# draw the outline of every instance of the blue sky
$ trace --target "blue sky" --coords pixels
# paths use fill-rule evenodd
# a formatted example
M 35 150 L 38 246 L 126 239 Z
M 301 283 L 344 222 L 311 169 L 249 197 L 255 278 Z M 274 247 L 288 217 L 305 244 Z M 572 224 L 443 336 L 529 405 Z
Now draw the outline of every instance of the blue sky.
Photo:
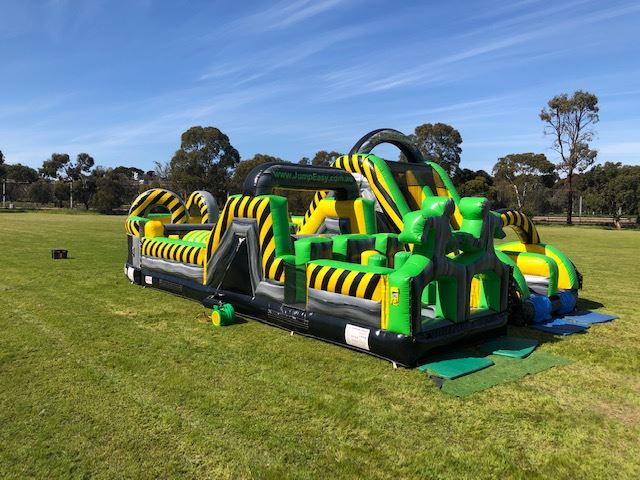
M 263 152 L 294 161 L 324 148 L 346 152 L 361 135 L 374 128 L 391 127 L 410 133 L 417 124 L 442 121 L 459 128 L 463 138 L 462 167 L 490 169 L 498 157 L 512 152 L 539 151 L 555 158 L 537 115 L 550 96 L 585 88 L 600 97 L 601 117 L 594 146 L 601 151 L 598 159 L 640 164 L 640 3 L 631 1 L 437 1 L 293 0 L 278 2 L 220 1 L 22 1 L 0 0 L 0 147 L 10 163 L 21 162 L 37 168 L 52 152 L 91 153 L 101 166 L 129 165 L 151 170 L 154 161 L 168 161 L 178 146 L 180 134 L 191 125 L 213 125 L 226 132 L 244 159 Z M 382 154 L 395 158 L 393 150 L 381 150 Z

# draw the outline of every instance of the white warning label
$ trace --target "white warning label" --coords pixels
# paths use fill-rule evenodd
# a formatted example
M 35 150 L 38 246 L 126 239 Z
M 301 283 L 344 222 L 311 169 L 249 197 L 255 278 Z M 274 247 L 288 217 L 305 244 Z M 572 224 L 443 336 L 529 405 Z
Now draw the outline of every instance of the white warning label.
M 347 324 L 345 328 L 345 339 L 346 343 L 352 346 L 370 351 L 368 338 L 369 340 L 370 329 L 364 328 L 349 324 Z

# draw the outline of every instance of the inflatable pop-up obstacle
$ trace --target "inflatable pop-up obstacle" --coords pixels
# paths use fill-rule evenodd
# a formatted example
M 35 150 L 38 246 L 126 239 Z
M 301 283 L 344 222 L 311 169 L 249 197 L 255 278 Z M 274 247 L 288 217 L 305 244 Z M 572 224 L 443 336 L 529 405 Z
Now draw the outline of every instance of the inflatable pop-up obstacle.
M 485 198 L 453 198 L 447 195 L 424 195 L 414 207 L 397 206 L 404 194 L 376 162 L 353 163 L 354 169 L 371 176 L 373 193 L 363 190 L 361 179 L 345 169 L 266 163 L 255 168 L 247 177 L 242 194 L 230 196 L 219 213 L 214 199 L 205 192 L 194 192 L 185 203 L 174 193 L 161 189 L 148 190 L 133 202 L 127 220 L 128 256 L 124 271 L 132 282 L 198 300 L 213 310 L 212 320 L 215 325 L 229 324 L 237 314 L 382 357 L 405 366 L 414 366 L 426 353 L 463 341 L 504 334 L 508 319 L 511 276 L 515 262 L 507 263 L 493 244 L 493 238 L 503 236 L 501 215 L 490 211 Z M 272 194 L 276 188 L 318 191 L 310 210 L 303 218 L 294 219 L 289 216 L 286 197 Z M 389 221 L 381 205 L 394 212 Z M 340 161 L 355 161 L 353 155 Z M 374 158 L 365 154 L 356 158 Z
M 460 197 L 448 175 L 437 163 L 425 160 L 410 139 L 398 131 L 390 129 L 379 129 L 371 132 L 364 136 L 354 145 L 349 154 L 338 158 L 333 166 L 351 174 L 356 180 L 361 197 L 373 200 L 375 204 L 378 229 L 385 232 L 403 233 L 409 213 L 423 210 L 426 201 L 435 197 L 449 199 L 453 204 L 453 211 L 449 218 L 450 227 L 454 235 L 468 228 L 469 222 L 463 213 L 463 207 L 469 200 Z M 511 307 L 511 317 L 514 322 L 537 323 L 550 319 L 552 315 L 564 315 L 574 310 L 582 278 L 572 262 L 556 247 L 542 242 L 534 224 L 527 216 L 516 210 L 506 209 L 491 213 L 499 216 L 503 227 L 511 227 L 518 236 L 518 241 L 501 244 L 495 247 L 495 254 L 500 261 L 511 268 L 515 288 L 512 292 Z M 374 147 L 384 143 L 396 146 L 404 155 L 406 162 L 388 161 L 371 154 Z M 318 192 L 306 215 L 299 220 L 302 230 L 316 207 L 318 200 L 327 197 L 328 192 Z M 481 284 L 475 281 L 471 289 L 476 292 Z M 504 237 L 503 233 L 497 229 L 497 237 Z M 479 298 L 476 293 L 471 299 Z

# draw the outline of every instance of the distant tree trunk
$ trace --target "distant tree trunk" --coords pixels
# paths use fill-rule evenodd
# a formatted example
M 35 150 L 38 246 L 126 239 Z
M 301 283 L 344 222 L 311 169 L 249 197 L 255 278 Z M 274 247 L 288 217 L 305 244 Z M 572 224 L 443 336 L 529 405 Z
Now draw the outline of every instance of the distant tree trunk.
M 518 209 L 521 210 L 522 208 L 522 203 L 520 198 L 520 194 L 517 186 L 514 182 L 513 185 L 513 187 L 516 195 L 516 199 L 518 204 Z
M 622 209 L 616 204 L 618 203 L 613 203 L 612 210 L 611 208 L 612 216 L 612 220 L 614 225 L 616 229 L 622 229 L 621 219 L 622 213 Z
M 568 181 L 567 205 L 567 217 L 566 221 L 567 225 L 572 225 L 573 198 L 572 179 L 573 174 L 569 173 L 567 177 Z

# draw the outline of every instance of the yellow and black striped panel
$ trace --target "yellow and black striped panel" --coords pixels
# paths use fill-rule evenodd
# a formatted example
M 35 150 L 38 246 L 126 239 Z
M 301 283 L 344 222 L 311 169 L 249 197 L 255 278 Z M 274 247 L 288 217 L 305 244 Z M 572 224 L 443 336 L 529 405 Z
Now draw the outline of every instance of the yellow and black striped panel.
M 197 215 L 201 218 L 200 223 L 209 223 L 209 215 L 208 208 L 206 200 L 200 191 L 195 191 L 190 194 L 187 200 L 185 207 L 188 212 L 191 212 L 193 206 L 197 207 L 199 215 Z
M 131 205 L 129 212 L 129 216 L 134 216 L 145 217 L 150 210 L 155 207 L 164 207 L 171 213 L 171 223 L 178 224 L 186 223 L 188 219 L 188 214 L 185 206 L 181 199 L 174 193 L 164 189 L 157 188 L 148 190 L 138 196 Z
M 375 301 L 382 301 L 384 293 L 385 275 L 327 266 L 309 263 L 306 270 L 307 276 L 307 287 Z
M 188 263 L 198 265 L 203 265 L 205 256 L 205 250 L 204 248 L 159 240 L 155 238 L 143 238 L 141 248 L 142 255 L 151 256 L 183 263 Z
M 329 191 L 317 191 L 314 196 L 311 203 L 306 212 L 303 219 L 301 226 L 305 224 L 311 216 L 316 209 L 320 201 L 327 197 Z
M 275 241 L 273 229 L 273 221 L 269 197 L 234 196 L 228 199 L 212 234 L 209 239 L 207 250 L 207 260 L 213 255 L 222 237 L 234 218 L 247 218 L 256 220 L 259 236 L 259 241 L 262 257 L 263 277 L 282 282 L 284 281 L 284 265 L 281 259 L 276 257 Z
M 504 227 L 510 226 L 516 233 L 523 244 L 540 244 L 540 237 L 534 224 L 526 215 L 516 210 L 510 209 L 498 210 L 501 215 Z
M 392 194 L 383 174 L 377 166 L 369 160 L 367 155 L 358 154 L 340 156 L 336 161 L 335 167 L 353 173 L 362 175 L 366 178 L 382 208 L 393 223 L 399 233 L 403 227 L 402 216 L 393 198 Z
M 140 220 L 133 220 L 128 218 L 125 222 L 125 229 L 128 234 L 137 237 L 139 237 L 140 233 Z

